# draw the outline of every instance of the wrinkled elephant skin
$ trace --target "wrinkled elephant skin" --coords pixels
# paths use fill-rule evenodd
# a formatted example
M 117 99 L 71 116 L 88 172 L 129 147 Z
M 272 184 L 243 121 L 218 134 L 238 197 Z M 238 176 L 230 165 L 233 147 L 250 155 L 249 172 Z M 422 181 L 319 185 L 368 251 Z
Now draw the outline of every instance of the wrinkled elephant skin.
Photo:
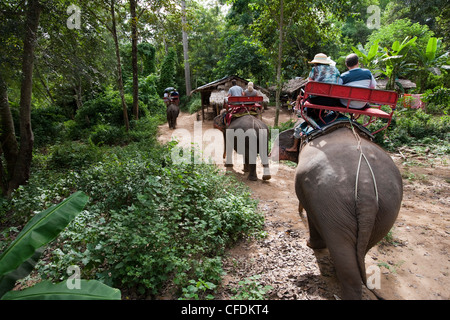
M 388 154 L 376 144 L 355 134 L 350 128 L 340 128 L 306 143 L 299 152 L 297 169 L 295 175 L 295 190 L 300 203 L 299 210 L 306 209 L 310 237 L 308 244 L 313 250 L 327 247 L 331 255 L 342 290 L 342 299 L 362 299 L 362 283 L 366 284 L 366 273 L 364 260 L 366 253 L 390 231 L 397 217 L 401 204 L 403 192 L 400 172 Z M 280 159 L 293 156 L 283 150 L 292 146 L 292 131 L 279 139 L 279 149 L 271 152 L 280 152 Z

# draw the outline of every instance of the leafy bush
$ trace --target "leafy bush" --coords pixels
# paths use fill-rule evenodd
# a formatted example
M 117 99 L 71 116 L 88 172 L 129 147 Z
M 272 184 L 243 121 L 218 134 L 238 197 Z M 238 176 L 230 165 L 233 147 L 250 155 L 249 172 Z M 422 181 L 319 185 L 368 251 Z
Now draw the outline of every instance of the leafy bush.
M 434 114 L 438 114 L 443 115 L 441 114 L 449 115 L 450 111 L 450 88 L 438 87 L 431 90 L 427 90 L 422 96 L 422 100 L 427 104 L 426 109 L 427 113 Z
M 49 156 L 47 167 L 51 168 L 51 163 L 64 164 L 70 161 L 71 170 L 63 173 L 50 170 L 35 172 L 27 185 L 18 189 L 5 207 L 7 212 L 14 212 L 14 216 L 28 216 L 39 208 L 50 206 L 55 200 L 66 196 L 74 189 L 81 190 L 89 196 L 91 200 L 85 210 L 77 216 L 46 253 L 46 259 L 38 263 L 38 271 L 42 277 L 52 280 L 60 280 L 66 273 L 67 267 L 74 264 L 80 266 L 82 279 L 96 279 L 108 284 L 140 294 L 158 294 L 166 282 L 171 282 L 179 295 L 193 280 L 218 284 L 223 274 L 221 258 L 228 246 L 241 237 L 259 233 L 263 226 L 263 216 L 256 211 L 256 201 L 251 199 L 249 191 L 233 177 L 220 172 L 215 166 L 204 164 L 173 164 L 170 156 L 174 143 L 161 147 L 150 142 L 106 149 L 100 161 L 87 166 L 85 161 L 78 166 L 76 160 L 86 153 L 90 154 L 90 149 L 69 151 L 61 146 Z
M 62 123 L 67 120 L 65 116 L 61 113 L 63 111 L 59 108 L 54 106 L 42 108 L 33 108 L 31 114 L 31 119 L 33 127 L 33 131 L 35 139 L 35 146 L 42 146 L 49 143 L 61 138 L 61 132 L 63 127 Z
M 99 94 L 96 98 L 86 101 L 83 105 L 77 112 L 75 116 L 75 121 L 84 127 L 89 127 L 96 124 L 106 124 L 118 126 L 122 126 L 124 124 L 123 117 L 123 111 L 121 99 L 118 91 L 107 88 L 103 93 Z M 131 94 L 125 94 L 125 98 L 127 106 L 128 118 L 132 120 L 132 104 L 133 100 Z M 148 113 L 147 106 L 142 102 L 140 102 L 139 107 L 140 116 L 145 117 Z
M 106 124 L 99 124 L 92 128 L 93 132 L 91 133 L 89 138 L 94 144 L 98 146 L 106 144 L 107 145 L 116 145 L 127 141 L 123 138 L 125 138 L 125 129 L 122 127 L 113 126 Z
M 379 133 L 375 137 L 375 141 L 388 150 L 393 151 L 397 148 L 403 145 L 426 144 L 443 145 L 444 154 L 450 152 L 448 143 L 450 135 L 450 120 L 448 116 L 437 116 L 425 113 L 422 109 L 405 109 L 399 108 L 395 115 L 392 122 L 385 135 Z M 370 131 L 376 127 L 371 126 Z
M 192 114 L 200 110 L 201 110 L 202 105 L 200 96 L 190 100 L 188 106 L 188 110 L 190 114 Z
M 91 164 L 100 160 L 102 156 L 100 150 L 94 145 L 88 143 L 84 143 L 76 141 L 67 141 L 60 144 L 56 144 L 50 148 L 51 152 L 47 166 L 49 168 L 55 169 L 62 168 L 79 168 Z
M 35 300 L 44 299 L 74 299 L 78 300 L 87 299 L 120 299 L 120 292 L 116 289 L 110 288 L 97 281 L 92 281 L 78 280 L 80 281 L 78 290 L 72 290 L 67 283 L 54 284 L 50 282 L 41 282 L 33 287 L 18 291 L 12 290 L 16 281 L 27 276 L 32 271 L 43 251 L 43 247 L 55 238 L 67 225 L 76 216 L 80 213 L 88 201 L 88 197 L 81 192 L 76 192 L 59 204 L 52 207 L 34 216 L 0 256 L 0 298 L 3 300 L 27 300 L 31 299 Z

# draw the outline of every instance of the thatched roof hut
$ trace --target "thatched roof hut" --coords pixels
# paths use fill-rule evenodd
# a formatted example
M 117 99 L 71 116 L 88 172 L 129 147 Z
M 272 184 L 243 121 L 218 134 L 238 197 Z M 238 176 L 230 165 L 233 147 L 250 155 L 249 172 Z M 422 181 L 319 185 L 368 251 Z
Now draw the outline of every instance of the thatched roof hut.
M 297 78 L 291 79 L 287 82 L 283 84 L 281 92 L 284 94 L 293 95 L 299 92 L 301 88 L 305 87 L 309 79 L 300 77 L 295 77 Z M 276 86 L 271 86 L 268 90 L 275 92 L 276 90 Z
M 227 97 L 229 88 L 232 86 L 232 80 L 236 80 L 237 84 L 245 90 L 249 81 L 246 80 L 237 76 L 233 75 L 234 76 L 227 76 L 223 78 L 204 85 L 197 88 L 192 91 L 191 94 L 198 92 L 201 94 L 202 108 L 202 119 L 205 119 L 205 108 L 208 112 L 209 107 L 212 107 L 212 116 L 218 115 L 221 109 L 222 109 Z M 263 98 L 264 103 L 268 105 L 269 101 L 268 95 L 269 95 L 268 90 L 255 84 L 254 83 L 254 88 Z
M 296 100 L 297 98 L 300 93 L 301 89 L 305 87 L 309 79 L 301 77 L 297 77 L 295 78 L 290 80 L 283 84 L 281 91 L 281 95 L 280 99 L 282 103 L 286 103 L 289 100 Z M 269 87 L 271 94 L 275 95 L 276 91 L 276 85 L 274 86 Z
M 395 81 L 401 84 L 402 88 L 399 87 L 398 84 L 396 84 L 395 89 L 400 89 L 402 92 L 403 90 L 406 92 L 409 90 L 416 88 L 416 84 L 413 82 L 409 80 L 405 79 L 398 79 Z M 388 79 L 377 79 L 377 84 L 376 89 L 378 89 L 385 90 L 388 82 Z

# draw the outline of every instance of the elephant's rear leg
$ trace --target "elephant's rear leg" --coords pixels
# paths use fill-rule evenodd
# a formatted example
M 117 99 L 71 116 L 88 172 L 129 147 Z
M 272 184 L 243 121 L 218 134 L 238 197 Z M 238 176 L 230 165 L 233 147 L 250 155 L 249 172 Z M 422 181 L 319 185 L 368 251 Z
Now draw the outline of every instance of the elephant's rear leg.
M 309 233 L 310 237 L 307 241 L 307 246 L 313 249 L 323 249 L 327 247 L 326 243 L 318 231 L 314 223 L 307 213 L 306 212 L 308 223 Z M 301 204 L 300 206 L 299 204 L 299 210 L 300 208 Z
M 339 281 L 341 285 L 341 298 L 345 300 L 360 300 L 362 297 L 362 285 L 363 285 L 354 245 L 346 239 L 340 239 L 342 240 L 337 240 L 332 244 L 329 245 L 329 250 L 336 272 Z

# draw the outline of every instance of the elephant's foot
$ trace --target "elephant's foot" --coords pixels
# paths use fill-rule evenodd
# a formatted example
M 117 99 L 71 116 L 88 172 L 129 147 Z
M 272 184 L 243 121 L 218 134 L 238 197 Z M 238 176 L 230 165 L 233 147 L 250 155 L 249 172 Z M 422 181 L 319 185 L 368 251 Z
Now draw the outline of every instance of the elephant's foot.
M 249 175 L 248 178 L 248 180 L 253 181 L 257 181 L 258 180 L 257 176 L 251 175 Z
M 271 175 L 263 175 L 263 180 L 265 180 L 266 181 L 271 179 Z
M 306 243 L 308 247 L 310 247 L 312 249 L 324 249 L 326 248 L 326 244 L 322 241 L 320 240 L 316 240 L 309 239 Z

